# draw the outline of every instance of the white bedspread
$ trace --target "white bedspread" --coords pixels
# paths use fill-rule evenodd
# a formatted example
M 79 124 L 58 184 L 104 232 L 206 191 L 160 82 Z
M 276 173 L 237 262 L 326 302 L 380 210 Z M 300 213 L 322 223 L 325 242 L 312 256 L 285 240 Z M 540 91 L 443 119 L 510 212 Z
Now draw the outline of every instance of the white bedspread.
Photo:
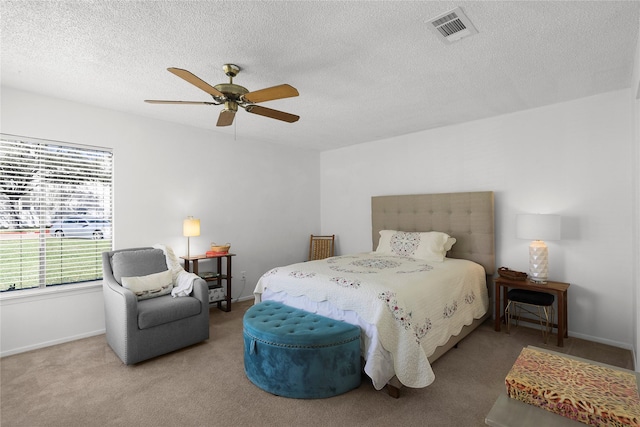
M 417 259 L 371 253 L 364 253 L 290 265 L 272 269 L 260 278 L 254 292 L 258 300 L 264 292 L 267 298 L 285 301 L 298 299 L 297 305 L 309 310 L 309 303 L 301 303 L 301 299 L 315 304 L 316 309 L 323 307 L 324 312 L 314 311 L 332 317 L 361 326 L 365 333 L 363 355 L 367 361 L 364 371 L 372 378 L 375 389 L 381 389 L 395 374 L 403 385 L 411 387 L 425 387 L 432 383 L 435 377 L 427 359 L 438 346 L 442 345 L 453 335 L 458 335 L 463 327 L 486 313 L 489 305 L 484 267 L 470 261 L 448 258 L 442 263 L 430 263 Z M 389 362 L 391 367 L 375 366 Z

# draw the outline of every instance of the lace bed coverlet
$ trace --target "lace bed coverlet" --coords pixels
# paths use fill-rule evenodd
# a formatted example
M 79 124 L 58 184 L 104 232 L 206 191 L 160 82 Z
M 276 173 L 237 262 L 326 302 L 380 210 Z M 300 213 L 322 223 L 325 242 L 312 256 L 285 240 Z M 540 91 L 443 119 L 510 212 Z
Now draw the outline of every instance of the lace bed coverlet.
M 434 381 L 435 377 L 427 358 L 453 335 L 458 335 L 463 327 L 485 314 L 488 308 L 488 298 L 484 267 L 470 261 L 446 258 L 441 264 L 412 258 L 371 253 L 363 253 L 289 265 L 272 269 L 261 277 L 255 289 L 255 294 L 285 295 L 285 298 L 303 297 L 315 303 L 329 304 L 338 310 L 356 312 L 360 321 L 373 326 L 364 330 L 363 356 L 367 359 L 364 371 L 372 378 L 375 389 L 381 389 L 394 374 L 403 385 L 410 387 L 426 387 Z M 386 369 L 370 365 L 381 362 L 384 357 L 371 357 L 375 352 L 369 345 L 383 347 L 382 351 L 391 355 L 386 361 L 393 365 L 387 370 L 390 374 L 380 374 Z

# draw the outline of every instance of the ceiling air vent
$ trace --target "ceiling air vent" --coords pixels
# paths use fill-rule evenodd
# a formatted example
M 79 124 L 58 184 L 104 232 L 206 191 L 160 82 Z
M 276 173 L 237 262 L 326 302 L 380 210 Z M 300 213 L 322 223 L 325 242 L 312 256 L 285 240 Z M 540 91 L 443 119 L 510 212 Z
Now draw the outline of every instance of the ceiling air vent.
M 447 43 L 452 43 L 461 39 L 478 33 L 478 31 L 464 13 L 460 7 L 456 8 L 427 21 L 429 26 L 439 37 L 439 38 Z

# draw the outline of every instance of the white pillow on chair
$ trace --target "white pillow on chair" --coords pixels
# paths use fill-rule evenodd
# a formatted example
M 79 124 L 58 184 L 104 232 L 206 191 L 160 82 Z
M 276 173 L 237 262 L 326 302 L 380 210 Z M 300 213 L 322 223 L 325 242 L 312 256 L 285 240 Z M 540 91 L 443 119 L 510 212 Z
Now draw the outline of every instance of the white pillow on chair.
M 170 293 L 173 287 L 172 276 L 172 272 L 169 270 L 144 276 L 132 277 L 122 277 L 122 286 L 134 292 L 139 300 L 157 297 Z

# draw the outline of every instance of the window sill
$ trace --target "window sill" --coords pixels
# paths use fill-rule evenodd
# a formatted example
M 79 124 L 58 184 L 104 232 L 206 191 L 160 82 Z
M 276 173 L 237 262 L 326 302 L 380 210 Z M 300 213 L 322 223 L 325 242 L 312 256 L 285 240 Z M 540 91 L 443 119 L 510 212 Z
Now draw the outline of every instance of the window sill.
M 102 280 L 76 284 L 53 286 L 42 288 L 36 288 L 4 292 L 0 293 L 0 304 L 7 304 L 25 302 L 32 300 L 46 299 L 54 297 L 61 297 L 71 295 L 75 295 L 90 292 L 95 292 L 102 288 Z

